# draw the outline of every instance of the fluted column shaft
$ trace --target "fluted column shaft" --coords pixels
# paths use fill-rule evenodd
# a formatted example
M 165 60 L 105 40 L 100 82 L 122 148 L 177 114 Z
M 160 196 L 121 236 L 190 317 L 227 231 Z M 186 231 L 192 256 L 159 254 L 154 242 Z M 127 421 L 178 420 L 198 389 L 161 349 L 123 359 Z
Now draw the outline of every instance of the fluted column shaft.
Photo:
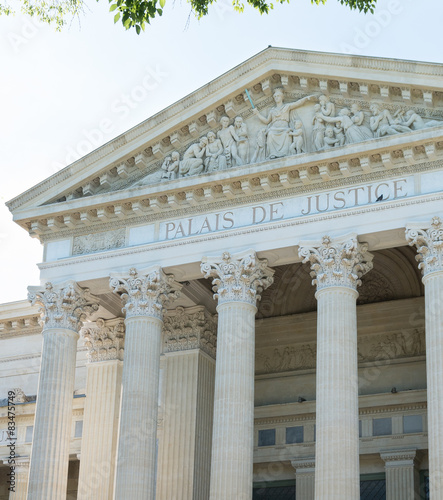
M 156 444 L 159 380 L 159 369 L 161 346 L 162 321 L 157 318 L 145 316 L 139 316 L 126 319 L 125 356 L 122 383 L 123 388 L 120 421 L 120 427 L 115 500 L 122 500 L 126 498 L 137 499 L 155 499 Z
M 216 335 L 216 321 L 201 305 L 185 309 L 180 307 L 166 315 L 164 321 L 164 350 L 161 407 L 159 431 L 159 444 L 157 500 L 208 500 L 209 496 L 214 400 Z
M 443 306 L 443 222 L 441 218 L 436 216 L 427 224 L 416 223 L 407 225 L 406 238 L 411 246 L 416 246 L 418 252 L 416 258 L 423 273 L 423 281 L 425 288 L 425 319 L 426 341 L 427 393 L 428 435 L 429 463 L 429 487 L 431 500 L 440 500 L 443 496 Z
M 43 346 L 33 436 L 28 494 L 28 500 L 57 500 L 66 497 L 69 459 L 69 452 L 75 372 L 75 368 L 78 333 L 67 329 L 51 329 L 43 330 Z
M 112 360 L 88 364 L 87 371 L 86 400 L 84 417 L 78 489 L 78 500 L 112 500 L 114 492 L 114 482 L 121 389 L 122 367 L 122 362 L 118 360 Z
M 426 350 L 427 386 L 427 400 L 429 465 L 430 487 L 430 499 L 435 500 L 443 497 L 443 271 L 427 274 L 423 279 L 425 287 L 425 316 Z
M 78 489 L 78 500 L 112 500 L 114 496 L 115 471 L 119 418 L 121 395 L 124 324 L 122 319 L 106 321 L 100 318 L 96 323 L 85 326 L 82 331 L 88 351 L 86 393 Z
M 320 243 L 300 244 L 300 254 L 306 262 L 311 262 L 313 282 L 317 287 L 317 354 L 316 377 L 316 440 L 315 463 L 315 500 L 358 500 L 360 496 L 359 477 L 358 387 L 357 328 L 356 300 L 358 296 L 357 287 L 361 283 L 360 277 L 372 268 L 372 256 L 367 251 L 367 245 L 358 243 L 356 235 L 352 235 L 333 240 L 325 235 Z
M 316 468 L 315 485 L 316 499 L 340 500 L 345 499 L 355 500 L 359 498 L 359 446 L 358 411 L 357 339 L 356 299 L 358 294 L 355 290 L 343 287 L 333 287 L 323 289 L 317 292 L 317 357 L 316 390 Z
M 272 283 L 272 271 L 268 268 L 265 260 L 260 261 L 252 250 L 233 256 L 226 252 L 219 259 L 203 259 L 202 269 L 206 277 L 213 277 L 214 290 L 219 301 L 218 307 L 217 352 L 214 399 L 214 418 L 212 450 L 210 500 L 248 500 L 252 499 L 253 475 L 254 386 L 255 328 L 256 301 L 260 298 L 259 292 Z
M 385 452 L 380 455 L 385 462 L 386 480 L 386 500 L 414 500 L 420 496 L 419 487 L 419 472 L 416 461 L 416 450 L 398 450 L 400 451 Z
M 315 464 L 314 459 L 305 459 L 295 460 L 291 462 L 293 467 L 296 469 L 296 493 L 295 498 L 298 500 L 314 500 L 315 480 Z
M 10 491 L 9 500 L 26 500 L 27 496 L 29 473 L 29 458 L 17 458 L 15 468 L 15 480 L 16 482 L 15 487 L 15 491 L 11 492 Z
M 156 483 L 157 426 L 161 340 L 163 321 L 163 305 L 177 296 L 176 292 L 171 291 L 174 286 L 173 276 L 166 276 L 157 265 L 140 275 L 135 269 L 131 269 L 128 277 L 111 277 L 111 286 L 115 293 L 121 293 L 124 306 L 123 310 L 126 314 L 125 355 L 122 378 L 122 396 L 115 493 L 115 500 L 155 500 Z
M 253 470 L 254 388 L 255 328 L 256 306 L 240 302 L 228 302 L 218 306 L 218 340 L 214 400 L 214 426 L 212 448 L 211 479 L 210 500 L 224 500 L 229 497 L 238 500 L 250 500 L 252 496 Z
M 30 287 L 29 299 L 41 307 L 43 321 L 43 343 L 31 455 L 28 493 L 27 500 L 59 500 L 66 497 L 67 488 L 72 412 L 78 332 L 85 311 L 98 309 L 96 304 L 92 307 L 86 297 L 86 292 L 73 282 L 69 282 L 66 286 L 60 286 L 56 289 L 52 284 L 48 283 L 44 292 Z

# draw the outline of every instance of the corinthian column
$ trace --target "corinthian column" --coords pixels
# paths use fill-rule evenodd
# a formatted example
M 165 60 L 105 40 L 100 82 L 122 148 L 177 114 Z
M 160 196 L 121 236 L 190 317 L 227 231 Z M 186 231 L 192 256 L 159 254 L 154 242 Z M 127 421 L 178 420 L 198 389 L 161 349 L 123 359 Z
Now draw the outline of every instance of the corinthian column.
M 254 382 L 255 330 L 256 301 L 260 299 L 260 293 L 273 282 L 273 271 L 267 267 L 267 261 L 258 259 L 254 251 L 249 251 L 231 256 L 227 251 L 219 258 L 204 258 L 201 267 L 206 278 L 213 278 L 214 297 L 218 299 L 217 355 L 215 384 L 210 496 L 210 500 L 248 500 L 252 499 L 253 475 Z
M 215 371 L 216 331 L 216 320 L 201 306 L 186 308 L 179 307 L 174 311 L 168 311 L 164 321 L 164 365 L 162 387 L 162 401 L 159 431 L 159 456 L 157 494 L 157 500 L 208 500 L 209 494 L 212 432 Z
M 406 237 L 410 245 L 416 245 L 418 253 L 416 257 L 423 274 L 423 281 L 425 288 L 425 320 L 426 342 L 427 389 L 429 452 L 429 467 L 430 499 L 435 500 L 443 498 L 443 305 L 443 221 L 438 217 L 434 217 L 430 224 L 420 224 L 408 225 L 406 231 Z
M 75 368 L 78 334 L 86 313 L 98 310 L 98 306 L 86 290 L 81 289 L 74 281 L 57 286 L 47 283 L 45 290 L 29 286 L 29 299 L 33 305 L 38 304 L 42 313 L 43 344 L 31 455 L 28 493 L 27 500 L 59 500 L 66 497 L 67 489 L 70 436 L 75 375 Z
M 300 244 L 299 255 L 311 264 L 313 284 L 317 286 L 317 356 L 316 389 L 316 435 L 315 468 L 315 500 L 355 500 L 359 498 L 359 450 L 358 405 L 357 328 L 356 301 L 358 296 L 357 287 L 361 284 L 360 277 L 372 268 L 372 255 L 367 252 L 367 245 L 358 243 L 356 235 L 345 238 L 332 240 L 328 236 L 323 237 L 321 242 Z
M 163 320 L 163 307 L 178 296 L 179 284 L 175 282 L 172 275 L 166 275 L 159 266 L 155 266 L 139 274 L 134 268 L 129 271 L 129 276 L 114 275 L 109 282 L 113 292 L 122 295 L 123 311 L 126 315 L 125 356 L 122 379 L 122 397 L 115 492 L 115 500 L 155 500 L 156 447 L 159 380 L 159 369 Z
M 88 350 L 86 394 L 78 489 L 78 500 L 113 500 L 114 484 L 120 402 L 122 374 L 122 366 L 124 343 L 124 319 L 117 318 L 110 320 L 99 319 L 94 323 L 85 325 L 81 332 Z

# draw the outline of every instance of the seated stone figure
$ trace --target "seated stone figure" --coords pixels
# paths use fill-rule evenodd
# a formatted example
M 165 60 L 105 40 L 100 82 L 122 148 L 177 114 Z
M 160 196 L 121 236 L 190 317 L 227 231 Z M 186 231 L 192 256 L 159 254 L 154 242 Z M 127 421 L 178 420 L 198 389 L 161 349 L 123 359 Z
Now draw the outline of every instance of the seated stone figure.
M 189 147 L 184 154 L 181 163 L 180 161 L 179 171 L 180 175 L 185 176 L 199 175 L 203 171 L 204 167 L 203 157 L 208 143 L 207 137 L 202 137 L 198 144 L 194 144 Z

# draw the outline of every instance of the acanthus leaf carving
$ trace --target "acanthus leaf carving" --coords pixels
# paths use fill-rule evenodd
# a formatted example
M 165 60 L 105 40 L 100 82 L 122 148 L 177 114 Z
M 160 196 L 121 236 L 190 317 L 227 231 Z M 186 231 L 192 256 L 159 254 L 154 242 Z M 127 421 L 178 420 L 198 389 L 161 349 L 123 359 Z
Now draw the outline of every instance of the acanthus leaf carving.
M 75 281 L 70 281 L 64 284 L 54 285 L 50 282 L 47 282 L 43 291 L 40 287 L 28 287 L 28 299 L 32 305 L 38 305 L 41 316 L 41 322 L 43 329 L 56 328 L 70 329 L 78 333 L 87 315 L 98 310 L 98 303 L 94 297 L 89 293 L 89 289 L 82 289 Z
M 88 358 L 90 362 L 94 362 L 114 360 L 123 360 L 124 348 L 124 339 L 125 327 L 124 320 L 120 318 L 111 320 L 105 320 L 99 317 L 95 323 L 87 324 L 82 328 L 81 333 L 85 341 L 85 345 L 88 349 Z
M 348 238 L 342 239 L 333 239 L 328 236 L 324 236 L 320 243 L 300 243 L 299 254 L 304 263 L 310 263 L 311 269 L 312 284 L 317 286 L 317 290 L 334 286 L 341 286 L 351 288 L 355 290 L 361 285 L 361 277 L 372 269 L 373 265 L 372 262 L 373 256 L 368 251 L 368 245 L 364 243 L 359 243 L 355 235 Z
M 196 349 L 200 349 L 215 359 L 216 351 L 216 319 L 204 309 L 201 305 L 196 312 L 194 308 L 186 309 L 182 307 L 178 307 L 175 311 L 168 312 L 164 318 L 164 325 L 163 329 L 164 341 L 164 352 L 172 352 Z
M 417 250 L 416 260 L 419 262 L 419 267 L 425 276 L 433 272 L 443 271 L 443 220 L 436 215 L 432 220 L 430 225 L 420 224 L 408 224 L 406 230 L 406 238 L 409 242 L 409 246 L 416 246 Z
M 162 319 L 164 307 L 173 301 L 178 298 L 181 285 L 175 281 L 174 276 L 165 274 L 163 270 L 158 266 L 154 266 L 140 274 L 135 268 L 131 268 L 128 276 L 115 275 L 110 277 L 110 286 L 113 292 L 121 296 L 123 307 L 123 311 L 127 318 L 135 316 L 149 316 Z
M 261 298 L 260 293 L 273 283 L 273 271 L 267 265 L 267 259 L 259 259 L 254 251 L 250 250 L 240 254 L 231 255 L 229 252 L 224 252 L 220 258 L 208 258 L 206 257 L 202 259 L 201 270 L 206 278 L 213 278 L 214 299 L 218 299 L 219 304 L 227 302 L 245 302 L 256 306 L 256 302 Z

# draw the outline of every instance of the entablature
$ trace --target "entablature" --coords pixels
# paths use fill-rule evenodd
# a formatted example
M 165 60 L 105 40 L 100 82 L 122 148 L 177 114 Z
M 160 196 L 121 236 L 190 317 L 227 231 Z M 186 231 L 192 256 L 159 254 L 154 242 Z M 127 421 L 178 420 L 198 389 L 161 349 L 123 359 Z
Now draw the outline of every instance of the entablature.
M 126 190 L 94 195 L 74 200 L 17 211 L 13 218 L 28 230 L 31 236 L 37 237 L 43 242 L 74 236 L 85 235 L 119 228 L 166 219 L 185 217 L 249 203 L 258 203 L 287 196 L 319 192 L 328 189 L 335 189 L 423 171 L 441 169 L 443 156 L 443 133 L 436 134 L 434 129 L 378 139 L 362 144 L 352 144 L 328 151 L 298 155 L 213 173 L 178 179 L 152 185 L 133 187 Z

